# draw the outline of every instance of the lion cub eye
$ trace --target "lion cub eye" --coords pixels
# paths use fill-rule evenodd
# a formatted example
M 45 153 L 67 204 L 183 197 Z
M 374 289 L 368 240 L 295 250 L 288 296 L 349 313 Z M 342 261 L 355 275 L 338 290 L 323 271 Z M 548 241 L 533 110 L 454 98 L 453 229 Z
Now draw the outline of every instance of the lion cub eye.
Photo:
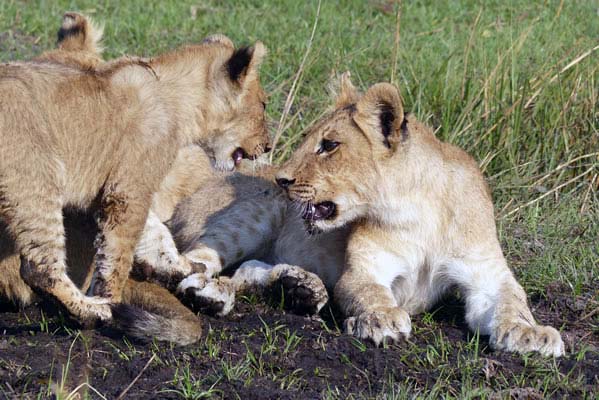
M 321 154 L 325 152 L 329 153 L 333 151 L 338 147 L 340 143 L 338 142 L 326 139 L 323 139 L 317 152 L 317 154 Z

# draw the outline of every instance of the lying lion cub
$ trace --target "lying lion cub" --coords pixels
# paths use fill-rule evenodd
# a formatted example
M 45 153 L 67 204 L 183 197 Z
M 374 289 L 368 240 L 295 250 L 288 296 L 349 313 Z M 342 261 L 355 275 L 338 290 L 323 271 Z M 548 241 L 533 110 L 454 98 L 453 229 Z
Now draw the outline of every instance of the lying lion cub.
M 349 239 L 345 266 L 334 291 L 335 299 L 348 317 L 346 325 L 348 331 L 361 338 L 379 343 L 386 337 L 396 339 L 409 336 L 411 329 L 410 315 L 428 309 L 450 287 L 456 285 L 464 295 L 467 321 L 470 328 L 490 337 L 493 348 L 520 352 L 537 351 L 545 355 L 561 356 L 565 351 L 559 334 L 554 328 L 536 323 L 527 304 L 526 295 L 508 267 L 498 241 L 490 193 L 476 162 L 461 149 L 438 140 L 430 128 L 404 113 L 398 90 L 392 85 L 383 83 L 372 86 L 364 95 L 359 95 L 346 76 L 335 110 L 316 125 L 277 176 L 277 182 L 286 189 L 291 199 L 307 205 L 306 219 L 318 229 L 328 230 L 354 222 Z
M 237 175 L 225 178 L 215 178 L 179 205 L 173 216 L 171 228 L 184 254 L 217 270 L 255 257 L 261 260 L 243 263 L 231 279 L 239 289 L 251 284 L 268 285 L 279 278 L 296 296 L 292 301 L 311 305 L 318 309 L 326 299 L 311 274 L 300 274 L 293 265 L 299 265 L 321 277 L 329 287 L 334 287 L 335 300 L 347 316 L 346 328 L 349 333 L 379 343 L 386 338 L 395 339 L 409 336 L 411 331 L 410 315 L 429 309 L 450 287 L 457 286 L 465 297 L 467 322 L 472 329 L 489 336 L 492 348 L 520 352 L 537 351 L 545 355 L 561 356 L 565 351 L 559 334 L 553 327 L 537 325 L 528 307 L 525 293 L 508 268 L 497 238 L 491 198 L 483 177 L 474 160 L 460 149 L 436 139 L 430 128 L 404 114 L 397 89 L 389 84 L 376 84 L 362 96 L 352 85 L 348 74 L 343 76 L 334 110 L 316 123 L 300 147 L 276 175 L 278 184 L 286 190 L 293 203 L 284 202 L 273 185 L 256 177 Z M 193 275 L 182 282 L 180 289 L 196 297 L 202 279 Z M 322 230 L 322 234 L 308 235 L 293 205 L 299 203 L 307 230 Z M 212 293 L 215 300 L 226 298 L 222 293 Z M 212 202 L 200 202 L 211 192 Z
M 215 165 L 229 169 L 235 166 L 241 158 L 257 156 L 268 146 L 268 138 L 264 121 L 264 95 L 259 84 L 257 69 L 266 50 L 259 41 L 254 47 L 235 50 L 230 40 L 218 34 L 208 38 L 200 45 L 183 48 L 148 61 L 126 58 L 103 64 L 92 58 L 87 69 L 67 55 L 66 60 L 47 59 L 0 65 L 0 102 L 4 111 L 0 117 L 0 130 L 3 154 L 0 158 L 0 216 L 15 244 L 1 249 L 3 256 L 21 255 L 21 275 L 30 286 L 56 298 L 82 321 L 111 318 L 108 302 L 119 302 L 130 268 L 136 243 L 144 225 L 152 197 L 175 158 L 179 149 L 195 141 L 204 147 Z M 97 238 L 95 293 L 108 299 L 85 297 L 66 275 L 66 260 L 62 208 L 86 208 L 91 206 L 100 211 L 100 233 Z

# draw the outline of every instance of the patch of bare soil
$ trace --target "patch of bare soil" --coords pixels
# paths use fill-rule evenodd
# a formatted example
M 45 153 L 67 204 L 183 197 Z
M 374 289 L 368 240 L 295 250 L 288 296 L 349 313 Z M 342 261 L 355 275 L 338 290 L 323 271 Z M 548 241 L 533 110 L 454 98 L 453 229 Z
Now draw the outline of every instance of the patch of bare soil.
M 414 334 L 410 342 L 378 348 L 338 333 L 334 325 L 341 322 L 328 307 L 321 319 L 292 315 L 268 305 L 239 302 L 231 315 L 221 319 L 204 317 L 206 332 L 211 331 L 199 344 L 178 348 L 165 344 L 129 343 L 117 332 L 107 329 L 77 331 L 75 326 L 56 316 L 43 318 L 39 307 L 30 307 L 22 311 L 6 308 L 0 312 L 0 397 L 35 397 L 43 390 L 43 397 L 55 392 L 69 393 L 82 382 L 89 382 L 88 396 L 96 398 L 95 389 L 107 398 L 116 398 L 133 382 L 126 394 L 130 399 L 179 398 L 185 392 L 192 396 L 211 389 L 214 397 L 252 399 L 305 399 L 320 398 L 329 391 L 336 391 L 340 399 L 352 394 L 359 397 L 374 397 L 391 389 L 389 382 L 402 382 L 412 391 L 425 392 L 440 382 L 445 393 L 459 395 L 463 389 L 464 370 L 474 371 L 473 387 L 482 387 L 497 398 L 540 398 L 539 381 L 555 367 L 557 376 L 565 377 L 576 384 L 560 385 L 557 381 L 551 395 L 556 398 L 567 396 L 578 398 L 583 392 L 592 393 L 599 385 L 599 343 L 597 306 L 595 289 L 587 288 L 587 295 L 574 297 L 559 284 L 548 286 L 546 296 L 533 298 L 531 304 L 539 321 L 562 328 L 569 355 L 555 361 L 536 356 L 525 357 L 489 350 L 483 339 L 473 351 L 471 337 L 463 322 L 463 309 L 458 299 L 451 298 L 441 303 L 432 317 L 414 317 Z M 294 331 L 301 338 L 298 343 L 288 337 Z M 449 343 L 448 351 L 442 351 L 440 343 Z M 53 382 L 51 391 L 47 390 L 49 382 Z M 429 361 L 439 356 L 439 362 Z

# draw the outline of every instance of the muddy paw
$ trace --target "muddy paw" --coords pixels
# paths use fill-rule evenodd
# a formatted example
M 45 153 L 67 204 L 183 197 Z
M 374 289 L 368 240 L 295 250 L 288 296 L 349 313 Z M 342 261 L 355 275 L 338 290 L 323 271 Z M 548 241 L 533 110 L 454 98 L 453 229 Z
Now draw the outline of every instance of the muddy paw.
M 203 272 L 206 276 L 210 277 L 222 271 L 223 267 L 219 253 L 215 250 L 209 247 L 202 245 L 197 245 L 194 249 L 181 255 L 191 266 L 191 267 L 197 269 L 192 272 Z
M 232 310 L 235 299 L 235 293 L 234 286 L 228 277 L 212 278 L 207 278 L 204 274 L 196 273 L 187 277 L 180 282 L 177 288 L 177 295 L 181 298 L 182 302 L 189 306 L 195 311 L 213 315 L 222 316 L 226 315 Z
M 411 329 L 411 321 L 409 316 L 403 309 L 396 307 L 389 307 L 363 313 L 357 316 L 346 319 L 345 324 L 345 332 L 361 339 L 366 339 L 371 340 L 378 346 L 385 340 L 398 341 L 409 337 Z
M 565 354 L 564 344 L 559 333 L 555 328 L 548 326 L 534 325 L 530 325 L 522 323 L 512 323 L 500 325 L 490 339 L 492 347 L 499 350 L 503 350 L 521 353 L 533 352 L 538 352 L 545 356 L 551 356 L 558 357 Z
M 110 299 L 101 297 L 83 297 L 80 303 L 71 309 L 76 310 L 77 317 L 82 326 L 86 328 L 93 328 L 100 322 L 106 322 L 112 320 L 112 314 L 110 306 Z
M 320 310 L 328 301 L 328 294 L 323 282 L 317 275 L 299 268 L 290 267 L 281 272 L 274 288 L 275 291 L 282 287 L 285 301 L 287 306 L 294 312 L 300 314 L 317 314 Z

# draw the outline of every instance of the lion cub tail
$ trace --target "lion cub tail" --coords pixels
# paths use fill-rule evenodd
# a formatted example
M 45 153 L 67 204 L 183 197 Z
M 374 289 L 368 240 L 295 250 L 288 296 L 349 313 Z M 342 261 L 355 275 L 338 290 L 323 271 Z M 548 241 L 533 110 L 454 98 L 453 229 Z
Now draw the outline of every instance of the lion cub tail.
M 122 303 L 112 306 L 113 321 L 117 328 L 137 339 L 148 340 L 156 339 L 160 341 L 167 341 L 182 345 L 188 345 L 196 342 L 201 338 L 202 326 L 200 319 L 189 309 L 182 304 L 177 298 L 164 288 L 150 282 L 140 282 L 129 279 L 123 293 Z
M 58 38 L 57 45 L 59 49 L 67 51 L 84 51 L 99 55 L 102 53 L 103 49 L 101 42 L 103 34 L 103 26 L 95 23 L 90 17 L 74 12 L 68 12 L 63 15 L 62 23 L 58 33 Z

